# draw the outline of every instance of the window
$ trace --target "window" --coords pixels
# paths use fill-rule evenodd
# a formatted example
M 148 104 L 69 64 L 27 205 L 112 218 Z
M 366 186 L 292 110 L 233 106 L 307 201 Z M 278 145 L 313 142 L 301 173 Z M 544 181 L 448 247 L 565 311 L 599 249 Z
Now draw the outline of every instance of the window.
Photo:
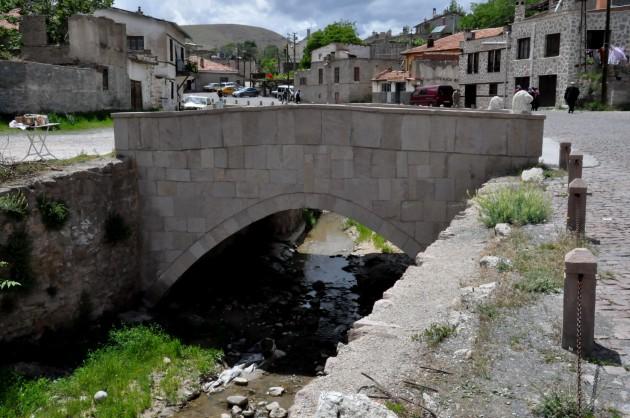
M 552 34 L 546 35 L 546 40 L 545 57 L 549 57 L 558 56 L 560 52 L 560 33 L 555 33 L 557 34 Z
M 515 87 L 519 85 L 522 89 L 526 90 L 529 88 L 530 84 L 530 78 L 528 77 L 516 77 L 515 80 Z
M 301 77 L 300 80 L 300 85 L 307 85 L 307 78 L 305 77 Z
M 174 61 L 174 46 L 173 39 L 169 39 L 169 45 L 170 57 L 170 61 Z
M 171 80 L 170 84 L 171 92 L 170 96 L 171 94 L 171 98 L 173 101 L 174 97 L 174 84 Z
M 501 50 L 491 50 L 493 51 L 488 51 L 488 56 L 487 71 L 488 73 L 495 72 L 500 72 L 501 56 Z
M 340 81 L 340 69 L 339 67 L 335 67 L 334 70 L 334 83 L 339 83 Z
M 340 97 L 339 92 L 335 92 L 334 95 L 334 100 L 336 104 L 340 103 Z
M 359 82 L 360 80 L 360 67 L 354 67 L 354 80 L 355 82 Z
M 184 49 L 182 46 L 180 49 L 180 58 L 182 61 L 185 60 L 185 54 Z
M 318 82 L 320 85 L 323 84 L 323 70 L 321 67 L 318 71 Z
M 478 51 L 477 53 L 472 53 L 468 54 L 467 61 L 468 59 L 467 66 L 467 73 L 469 74 L 478 73 L 479 55 Z
M 489 96 L 496 96 L 498 93 L 498 83 L 490 83 L 489 86 Z
M 128 45 L 128 50 L 139 51 L 144 50 L 144 37 L 142 36 L 129 36 L 127 37 Z
M 530 56 L 530 38 L 520 38 L 522 39 L 518 39 L 517 48 L 517 59 L 528 59 Z
M 103 91 L 107 91 L 109 88 L 109 77 L 108 68 L 104 68 L 102 74 L 102 89 Z
M 381 84 L 381 92 L 391 92 L 391 84 L 389 83 L 385 83 Z
M 598 49 L 603 47 L 605 38 L 605 30 L 587 30 L 587 49 Z

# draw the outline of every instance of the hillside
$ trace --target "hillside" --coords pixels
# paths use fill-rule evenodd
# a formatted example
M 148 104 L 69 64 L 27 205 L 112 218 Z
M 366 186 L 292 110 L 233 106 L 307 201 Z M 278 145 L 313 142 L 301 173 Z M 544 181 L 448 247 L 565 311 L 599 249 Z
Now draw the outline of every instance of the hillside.
M 281 47 L 286 46 L 286 40 L 282 35 L 267 29 L 259 27 L 235 24 L 206 24 L 202 25 L 186 25 L 180 26 L 193 37 L 193 41 L 207 50 L 219 48 L 230 43 L 245 42 L 243 41 L 252 40 L 256 42 L 258 48 L 263 48 L 268 45 L 274 45 Z

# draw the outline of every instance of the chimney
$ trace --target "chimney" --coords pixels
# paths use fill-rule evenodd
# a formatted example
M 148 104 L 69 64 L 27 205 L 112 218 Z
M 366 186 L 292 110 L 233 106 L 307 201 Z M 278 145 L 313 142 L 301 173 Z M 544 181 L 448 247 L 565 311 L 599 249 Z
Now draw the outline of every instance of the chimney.
M 433 8 L 433 11 L 432 14 L 434 18 L 436 15 L 436 8 Z
M 430 36 L 427 40 L 427 48 L 430 48 L 434 47 L 434 39 L 431 37 Z
M 138 6 L 137 13 L 138 14 L 142 15 L 144 14 L 140 6 Z
M 475 32 L 473 32 L 469 29 L 468 29 L 464 31 L 464 37 L 466 41 L 470 41 L 475 39 Z
M 526 8 L 524 0 L 518 0 L 516 1 L 515 10 L 515 16 L 514 21 L 520 21 L 524 20 L 525 16 L 525 8 Z
M 607 5 L 607 1 L 605 0 L 596 0 L 595 9 L 595 10 L 599 10 L 606 9 Z

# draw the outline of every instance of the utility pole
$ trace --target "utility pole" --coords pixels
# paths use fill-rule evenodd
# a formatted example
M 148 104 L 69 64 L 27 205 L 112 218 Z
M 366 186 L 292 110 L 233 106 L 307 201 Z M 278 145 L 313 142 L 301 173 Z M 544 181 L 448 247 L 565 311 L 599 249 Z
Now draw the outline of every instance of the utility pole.
M 602 74 L 601 99 L 602 104 L 606 104 L 607 98 L 607 89 L 608 67 L 608 61 L 610 38 L 610 22 L 611 4 L 611 0 L 607 0 L 606 13 L 605 27 L 604 48 L 604 53 L 602 59 L 603 63 Z

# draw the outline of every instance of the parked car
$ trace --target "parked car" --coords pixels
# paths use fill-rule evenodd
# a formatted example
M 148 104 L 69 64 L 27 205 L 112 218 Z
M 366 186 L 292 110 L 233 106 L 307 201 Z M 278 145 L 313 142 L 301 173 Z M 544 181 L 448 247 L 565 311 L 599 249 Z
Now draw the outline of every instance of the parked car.
M 210 83 L 207 85 L 202 87 L 204 91 L 213 92 L 217 92 L 220 87 L 221 89 L 221 87 L 220 83 Z
M 227 85 L 228 86 L 224 86 L 221 90 L 224 95 L 231 95 L 238 89 L 237 86 Z
M 183 103 L 183 110 L 200 110 L 208 108 L 210 104 L 210 98 L 203 96 L 185 96 Z
M 279 98 L 283 96 L 281 95 L 284 95 L 286 90 L 288 89 L 290 93 L 290 97 L 293 97 L 294 93 L 294 86 L 290 85 L 280 85 L 274 90 L 272 90 L 271 95 L 274 97 Z
M 451 85 L 433 85 L 431 86 L 423 86 L 417 87 L 415 91 L 411 95 L 410 100 L 410 104 L 413 105 L 432 106 L 437 107 L 441 106 L 448 107 L 452 107 L 452 96 L 454 89 Z
M 253 87 L 244 87 L 234 92 L 233 95 L 235 97 L 256 97 L 260 94 L 259 93 L 257 89 Z

